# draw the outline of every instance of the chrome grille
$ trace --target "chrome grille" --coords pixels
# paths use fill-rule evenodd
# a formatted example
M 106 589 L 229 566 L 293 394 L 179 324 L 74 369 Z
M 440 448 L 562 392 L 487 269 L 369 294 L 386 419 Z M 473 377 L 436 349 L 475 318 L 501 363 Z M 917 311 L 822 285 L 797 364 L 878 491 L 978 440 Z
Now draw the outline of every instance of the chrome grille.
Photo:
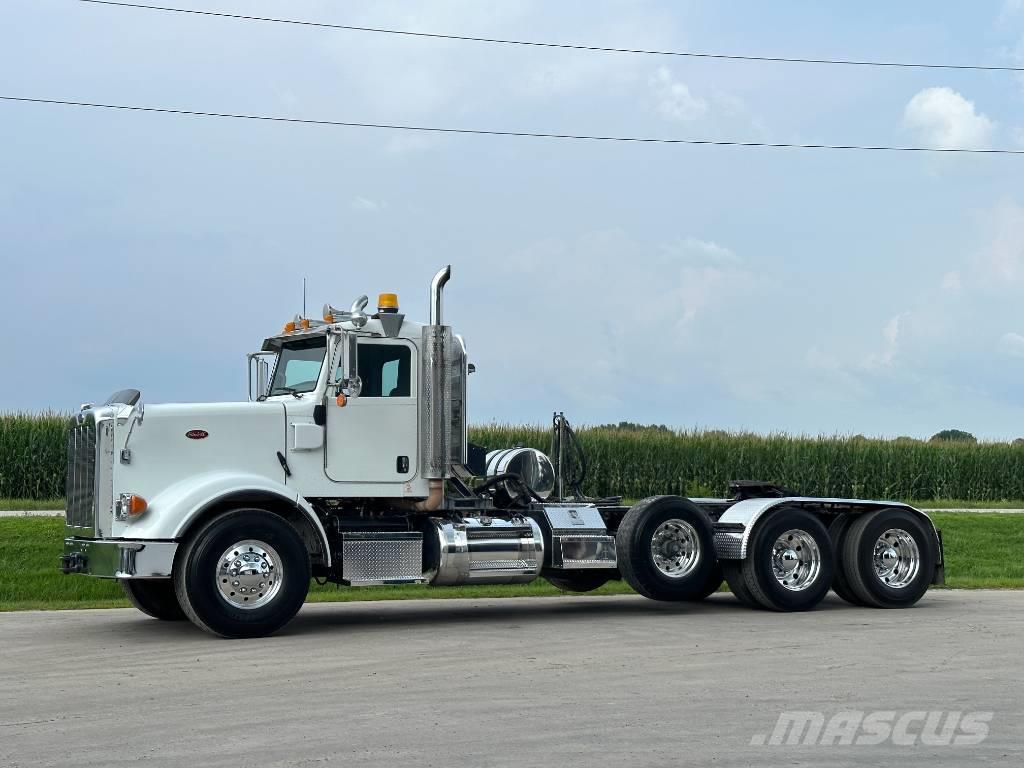
M 73 425 L 69 431 L 67 447 L 66 510 L 66 526 L 87 529 L 91 532 L 95 530 L 95 502 L 97 457 L 96 444 L 96 427 L 94 421 L 88 420 L 83 423 Z

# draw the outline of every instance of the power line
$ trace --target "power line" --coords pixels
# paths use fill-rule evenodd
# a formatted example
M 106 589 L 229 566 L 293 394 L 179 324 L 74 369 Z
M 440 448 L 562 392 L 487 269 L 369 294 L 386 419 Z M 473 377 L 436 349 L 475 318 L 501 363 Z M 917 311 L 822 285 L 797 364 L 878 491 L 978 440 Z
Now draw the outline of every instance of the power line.
M 0 95 L 2 101 L 164 114 L 195 117 L 224 118 L 281 123 L 449 134 L 516 137 L 653 144 L 701 145 L 763 148 L 881 151 L 892 152 L 949 153 L 1003 155 L 1024 155 L 1024 149 L 977 149 L 969 148 L 840 144 L 765 142 L 730 140 L 624 136 L 459 128 L 319 119 L 221 112 L 36 98 Z
M 271 17 L 258 16 L 124 2 L 117 0 L 78 0 L 90 4 L 240 20 L 265 22 L 331 29 L 444 40 L 598 52 L 758 62 L 900 68 L 1012 72 L 1024 72 L 1024 66 L 1001 66 L 841 59 L 820 59 L 810 58 L 748 55 L 645 49 L 519 40 L 403 30 Z

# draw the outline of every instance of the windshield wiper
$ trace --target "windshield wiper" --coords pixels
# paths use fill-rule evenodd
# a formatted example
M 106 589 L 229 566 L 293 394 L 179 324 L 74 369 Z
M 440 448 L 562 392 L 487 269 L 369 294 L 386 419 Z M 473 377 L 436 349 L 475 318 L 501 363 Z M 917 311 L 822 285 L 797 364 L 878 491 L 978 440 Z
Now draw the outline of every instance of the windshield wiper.
M 297 399 L 301 399 L 304 394 L 295 388 L 284 386 L 279 386 L 272 389 L 270 395 L 272 396 L 282 394 L 290 394 Z

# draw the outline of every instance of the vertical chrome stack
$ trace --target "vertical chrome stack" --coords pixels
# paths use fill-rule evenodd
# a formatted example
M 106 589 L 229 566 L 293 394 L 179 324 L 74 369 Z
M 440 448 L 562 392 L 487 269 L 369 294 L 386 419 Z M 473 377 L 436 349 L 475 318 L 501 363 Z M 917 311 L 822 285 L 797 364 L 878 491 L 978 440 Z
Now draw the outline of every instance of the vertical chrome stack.
M 452 450 L 452 423 L 451 414 L 452 378 L 449 372 L 448 356 L 454 345 L 452 330 L 442 322 L 442 296 L 443 288 L 450 278 L 450 265 L 436 273 L 432 281 L 430 292 L 430 323 L 423 328 L 422 348 L 421 453 L 421 474 L 428 479 L 443 479 L 450 476 L 450 458 Z

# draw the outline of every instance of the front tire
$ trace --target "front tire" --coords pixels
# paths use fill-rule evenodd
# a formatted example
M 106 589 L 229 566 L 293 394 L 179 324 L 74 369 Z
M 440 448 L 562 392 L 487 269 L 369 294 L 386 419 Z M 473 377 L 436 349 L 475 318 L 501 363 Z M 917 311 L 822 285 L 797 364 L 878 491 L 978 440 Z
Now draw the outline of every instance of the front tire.
M 666 601 L 691 601 L 705 598 L 716 564 L 711 522 L 705 513 L 691 501 L 677 496 L 659 496 L 642 500 L 627 512 L 616 534 L 618 564 L 624 580 L 638 593 L 650 599 Z
M 127 598 L 136 609 L 151 617 L 166 621 L 179 621 L 187 618 L 176 597 L 173 581 L 169 579 L 152 580 L 132 579 L 120 579 L 121 584 Z
M 827 529 L 814 515 L 799 509 L 781 509 L 772 513 L 756 527 L 748 545 L 747 558 L 734 564 L 726 571 L 732 591 L 742 600 L 768 610 L 791 612 L 810 610 L 820 603 L 832 585 L 835 565 L 834 553 Z
M 905 608 L 914 604 L 927 592 L 937 561 L 937 545 L 930 527 L 918 516 L 907 510 L 891 508 L 866 514 L 851 523 L 844 542 L 843 553 L 844 570 L 850 588 L 863 605 L 882 608 Z
M 174 582 L 176 595 L 186 615 L 200 628 L 223 637 L 237 638 L 265 636 L 275 632 L 290 621 L 301 607 L 308 592 L 311 570 L 308 551 L 295 528 L 281 517 L 261 509 L 239 509 L 220 516 L 207 523 L 186 545 L 175 566 Z

